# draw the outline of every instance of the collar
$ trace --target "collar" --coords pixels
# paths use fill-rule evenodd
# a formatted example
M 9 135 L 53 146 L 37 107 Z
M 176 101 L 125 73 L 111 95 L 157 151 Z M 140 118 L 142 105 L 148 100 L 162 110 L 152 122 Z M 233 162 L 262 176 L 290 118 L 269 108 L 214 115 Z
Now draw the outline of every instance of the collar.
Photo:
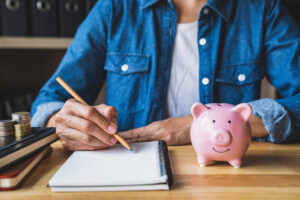
M 229 0 L 231 1 L 225 0 L 207 0 L 206 6 L 210 7 L 213 10 L 219 15 L 227 22 L 230 18 L 232 14 L 233 5 L 235 4 L 234 1 L 236 0 Z M 142 0 L 142 9 L 144 9 L 152 6 L 159 2 L 164 1 L 162 0 Z M 171 4 L 171 0 L 166 0 L 169 1 Z

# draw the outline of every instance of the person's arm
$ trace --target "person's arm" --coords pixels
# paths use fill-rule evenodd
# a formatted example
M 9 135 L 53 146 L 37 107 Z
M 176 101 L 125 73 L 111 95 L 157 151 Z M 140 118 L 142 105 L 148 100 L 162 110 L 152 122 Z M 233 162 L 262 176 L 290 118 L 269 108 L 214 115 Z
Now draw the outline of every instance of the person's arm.
M 275 100 L 271 99 L 264 98 L 250 102 L 248 102 L 252 108 L 253 114 L 249 121 L 251 125 L 252 131 L 252 136 L 256 138 L 260 141 L 268 141 L 276 143 L 281 143 L 285 141 L 285 139 L 289 137 L 293 132 L 292 122 L 288 112 L 282 105 Z
M 163 120 L 154 122 L 144 127 L 139 128 L 126 131 L 118 133 L 129 142 L 141 142 L 157 140 L 164 140 L 169 145 L 178 145 L 189 144 L 191 143 L 190 136 L 190 129 L 192 122 L 193 118 L 191 114 L 186 116 L 177 118 L 170 118 Z M 264 137 L 268 135 L 268 133 L 264 127 L 264 125 L 261 119 L 256 117 L 252 115 L 249 120 L 251 126 L 252 132 L 252 137 L 256 138 L 259 137 Z
M 109 29 L 111 9 L 111 1 L 99 1 L 79 28 L 72 43 L 70 45 L 57 70 L 43 87 L 40 92 L 33 105 L 31 113 L 32 115 L 32 126 L 49 126 L 56 127 L 57 134 L 61 137 L 64 147 L 73 150 L 86 149 L 84 150 L 105 148 L 117 143 L 111 135 L 116 132 L 117 126 L 115 120 L 117 113 L 114 108 L 105 105 L 95 106 L 86 106 L 74 100 L 67 100 L 72 97 L 56 82 L 56 78 L 59 76 L 72 88 L 81 96 L 82 96 L 89 105 L 93 104 L 105 79 L 104 65 L 106 53 L 106 46 L 107 36 Z
M 250 126 L 251 126 L 252 138 L 261 138 L 267 136 L 268 136 L 269 133 L 268 132 L 265 128 L 263 121 L 259 118 L 253 115 L 252 114 L 249 120 Z
M 53 114 L 48 118 L 48 119 L 45 126 L 48 127 L 56 127 L 55 119 L 57 112 Z
M 266 9 L 265 20 L 265 56 L 267 77 L 271 84 L 276 88 L 282 98 L 273 100 L 269 99 L 263 99 L 251 102 L 250 103 L 254 111 L 254 115 L 261 118 L 269 135 L 259 139 L 263 141 L 270 141 L 276 143 L 281 143 L 291 141 L 300 141 L 300 58 L 300 31 L 296 23 L 287 12 L 287 10 L 281 5 L 279 0 L 272 1 L 267 1 L 268 8 Z

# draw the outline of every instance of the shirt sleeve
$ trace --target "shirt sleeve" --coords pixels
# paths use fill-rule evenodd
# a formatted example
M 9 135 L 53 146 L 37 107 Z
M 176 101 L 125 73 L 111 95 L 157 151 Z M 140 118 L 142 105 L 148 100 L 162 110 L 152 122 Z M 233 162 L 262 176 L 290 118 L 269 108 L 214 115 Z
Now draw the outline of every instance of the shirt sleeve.
M 291 119 L 288 112 L 286 110 L 283 106 L 276 101 L 271 99 L 265 98 L 263 99 L 262 99 L 250 102 L 249 103 L 252 108 L 253 112 L 253 115 L 261 119 L 262 119 L 263 122 L 266 129 L 269 134 L 268 136 L 262 138 L 258 138 L 259 141 L 278 143 L 281 143 L 287 140 L 288 137 L 293 134 L 294 131 L 292 125 Z
M 260 100 L 250 103 L 254 110 L 254 114 L 262 119 L 266 128 L 269 132 L 269 136 L 263 139 L 278 143 L 300 140 L 300 59 L 300 32 L 297 24 L 288 13 L 286 9 L 281 5 L 279 0 L 275 0 L 273 1 L 268 1 L 268 8 L 266 8 L 265 17 L 265 31 L 264 35 L 265 47 L 265 54 L 267 78 L 270 82 L 277 90 L 280 96 L 280 99 L 272 100 Z
M 108 25 L 110 18 L 111 1 L 98 1 L 90 13 L 78 29 L 74 38 L 56 71 L 42 88 L 39 93 L 32 106 L 31 113 L 33 126 L 44 126 L 46 123 L 49 117 L 62 108 L 65 101 L 72 97 L 56 82 L 56 78 L 59 76 L 72 88 L 81 96 L 83 97 L 88 104 L 93 104 L 102 86 L 105 79 L 105 72 L 103 68 L 105 60 L 107 35 L 109 27 Z

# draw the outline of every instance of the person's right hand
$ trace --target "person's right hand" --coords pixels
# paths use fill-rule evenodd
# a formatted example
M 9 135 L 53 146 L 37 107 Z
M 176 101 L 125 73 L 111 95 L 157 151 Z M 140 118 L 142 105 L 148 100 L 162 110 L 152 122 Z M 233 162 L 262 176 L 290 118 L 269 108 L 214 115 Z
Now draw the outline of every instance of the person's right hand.
M 101 104 L 97 106 L 91 106 L 85 105 L 73 99 L 66 101 L 66 102 L 61 110 L 51 117 L 49 121 L 54 121 L 56 132 L 61 139 L 64 148 L 70 150 L 91 150 L 102 149 L 107 148 L 114 145 L 118 141 L 111 135 L 117 132 L 117 112 L 115 108 L 107 105 Z

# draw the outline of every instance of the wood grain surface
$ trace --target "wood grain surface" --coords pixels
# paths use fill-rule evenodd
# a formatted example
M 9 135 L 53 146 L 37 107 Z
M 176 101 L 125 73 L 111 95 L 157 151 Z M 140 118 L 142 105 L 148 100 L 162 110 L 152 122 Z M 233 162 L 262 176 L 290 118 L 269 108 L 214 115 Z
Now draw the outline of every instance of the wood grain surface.
M 174 176 L 175 183 L 171 191 L 148 191 L 108 192 L 54 193 L 46 186 L 49 180 L 69 156 L 71 153 L 63 149 L 59 141 L 52 145 L 53 151 L 28 178 L 20 189 L 13 191 L 0 192 L 0 199 L 7 200 L 13 199 L 32 200 L 36 200 L 57 199 L 66 200 L 70 199 L 74 200 L 79 199 L 85 200 L 90 199 L 117 199 L 121 200 L 128 199 L 184 199 L 189 200 L 198 199 L 228 199 L 232 200 L 263 199 L 270 199 L 275 200 L 277 199 L 300 200 L 300 144 L 285 144 L 281 145 L 268 143 L 252 142 L 248 151 L 243 159 L 243 166 L 239 169 L 235 169 L 225 162 L 221 162 L 204 168 L 200 168 L 196 160 L 196 155 L 191 145 L 181 146 L 170 146 L 169 151 L 171 164 Z

